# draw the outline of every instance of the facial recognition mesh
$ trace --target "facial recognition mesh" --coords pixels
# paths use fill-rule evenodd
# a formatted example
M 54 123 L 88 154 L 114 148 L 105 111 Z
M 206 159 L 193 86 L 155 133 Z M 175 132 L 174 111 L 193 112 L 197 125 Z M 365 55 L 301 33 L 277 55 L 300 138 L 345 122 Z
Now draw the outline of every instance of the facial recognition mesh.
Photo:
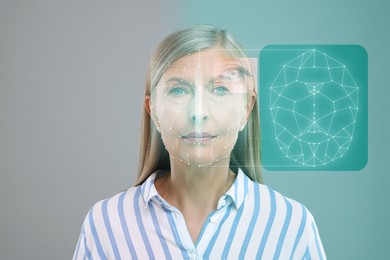
M 245 128 L 248 102 L 248 84 L 251 73 L 248 61 L 227 56 L 225 50 L 213 49 L 201 51 L 184 56 L 169 65 L 163 74 L 158 84 L 153 90 L 151 106 L 152 114 L 157 130 L 161 133 L 161 137 L 165 147 L 169 154 L 171 159 L 190 165 L 196 165 L 200 167 L 214 167 L 229 162 L 229 156 L 237 140 L 239 132 Z
M 367 54 L 362 47 L 355 45 L 319 45 L 315 46 L 299 45 L 269 45 L 260 52 L 260 102 L 262 137 L 262 166 L 271 170 L 334 170 L 358 170 L 363 168 L 367 161 Z

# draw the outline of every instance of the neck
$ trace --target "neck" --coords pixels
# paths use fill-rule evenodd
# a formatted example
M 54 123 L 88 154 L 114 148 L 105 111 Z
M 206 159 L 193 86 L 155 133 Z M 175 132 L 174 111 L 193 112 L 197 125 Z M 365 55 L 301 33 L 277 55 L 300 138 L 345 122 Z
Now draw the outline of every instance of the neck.
M 156 187 L 161 195 L 172 205 L 182 211 L 186 211 L 191 209 L 200 212 L 210 212 L 216 209 L 219 199 L 230 187 L 234 181 L 235 175 L 228 167 L 230 158 L 221 161 L 217 164 L 205 167 L 200 167 L 196 165 L 188 165 L 171 158 L 171 169 L 170 173 L 163 177 Z

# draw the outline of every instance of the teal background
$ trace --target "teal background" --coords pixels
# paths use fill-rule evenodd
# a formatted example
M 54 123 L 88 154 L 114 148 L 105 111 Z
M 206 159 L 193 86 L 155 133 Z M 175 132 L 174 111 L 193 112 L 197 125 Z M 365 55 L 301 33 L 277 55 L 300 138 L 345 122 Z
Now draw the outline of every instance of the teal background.
M 264 182 L 285 195 L 302 202 L 309 208 L 315 217 L 328 259 L 390 259 L 389 245 L 390 220 L 390 196 L 388 167 L 390 122 L 388 114 L 390 110 L 388 98 L 390 97 L 388 65 L 390 58 L 390 31 L 388 27 L 390 20 L 388 14 L 390 7 L 389 1 L 334 1 L 305 0 L 247 1 L 211 1 L 200 0 L 183 2 L 178 10 L 175 28 L 196 24 L 213 24 L 227 29 L 235 34 L 242 42 L 245 48 L 258 50 L 269 44 L 357 44 L 362 46 L 368 51 L 368 163 L 362 171 L 327 171 L 315 172 L 305 171 L 291 172 L 263 171 Z
M 368 157 L 368 102 L 367 76 L 368 70 L 367 65 L 367 52 L 362 46 L 356 45 L 320 45 L 267 45 L 260 51 L 259 60 L 260 63 L 259 68 L 260 79 L 259 86 L 259 97 L 262 138 L 261 148 L 262 154 L 262 166 L 268 170 L 295 171 L 312 171 L 361 170 L 366 166 Z M 325 53 L 329 56 L 345 66 L 358 87 L 358 110 L 353 137 L 348 150 L 345 153 L 342 158 L 339 158 L 332 162 L 314 167 L 309 165 L 305 166 L 286 157 L 279 147 L 275 138 L 275 133 L 270 110 L 270 88 L 285 63 L 289 62 L 303 53 L 313 49 Z

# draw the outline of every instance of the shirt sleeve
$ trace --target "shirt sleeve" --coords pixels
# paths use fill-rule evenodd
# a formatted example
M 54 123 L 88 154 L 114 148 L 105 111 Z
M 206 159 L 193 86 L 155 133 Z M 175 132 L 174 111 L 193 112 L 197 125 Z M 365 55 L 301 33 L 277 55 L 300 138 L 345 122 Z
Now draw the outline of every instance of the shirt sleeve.
M 74 260 L 79 259 L 84 259 L 85 254 L 82 252 L 86 251 L 84 249 L 84 241 L 85 239 L 84 228 L 82 228 L 76 247 L 74 254 L 72 259 Z
M 88 249 L 86 231 L 86 227 L 88 227 L 88 216 L 90 212 L 89 212 L 87 216 L 86 216 L 82 226 L 78 241 L 76 247 L 72 260 L 81 260 L 88 259 L 92 259 L 91 253 L 89 247 Z
M 309 212 L 310 219 L 311 221 L 309 222 L 310 226 L 309 239 L 308 244 L 306 250 L 304 259 L 316 259 L 325 260 L 327 259 L 325 253 L 319 234 L 317 226 L 313 217 Z

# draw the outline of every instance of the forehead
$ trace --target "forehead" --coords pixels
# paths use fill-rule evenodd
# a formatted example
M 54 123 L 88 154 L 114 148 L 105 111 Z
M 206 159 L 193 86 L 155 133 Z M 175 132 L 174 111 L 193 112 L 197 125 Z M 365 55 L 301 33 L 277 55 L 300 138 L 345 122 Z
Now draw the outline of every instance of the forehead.
M 189 54 L 180 58 L 173 63 L 169 65 L 165 72 L 167 73 L 186 70 L 187 73 L 194 72 L 201 70 L 207 72 L 215 72 L 230 66 L 239 66 L 242 64 L 240 58 L 235 58 L 229 55 L 225 49 L 213 48 L 212 49 L 208 49 Z

